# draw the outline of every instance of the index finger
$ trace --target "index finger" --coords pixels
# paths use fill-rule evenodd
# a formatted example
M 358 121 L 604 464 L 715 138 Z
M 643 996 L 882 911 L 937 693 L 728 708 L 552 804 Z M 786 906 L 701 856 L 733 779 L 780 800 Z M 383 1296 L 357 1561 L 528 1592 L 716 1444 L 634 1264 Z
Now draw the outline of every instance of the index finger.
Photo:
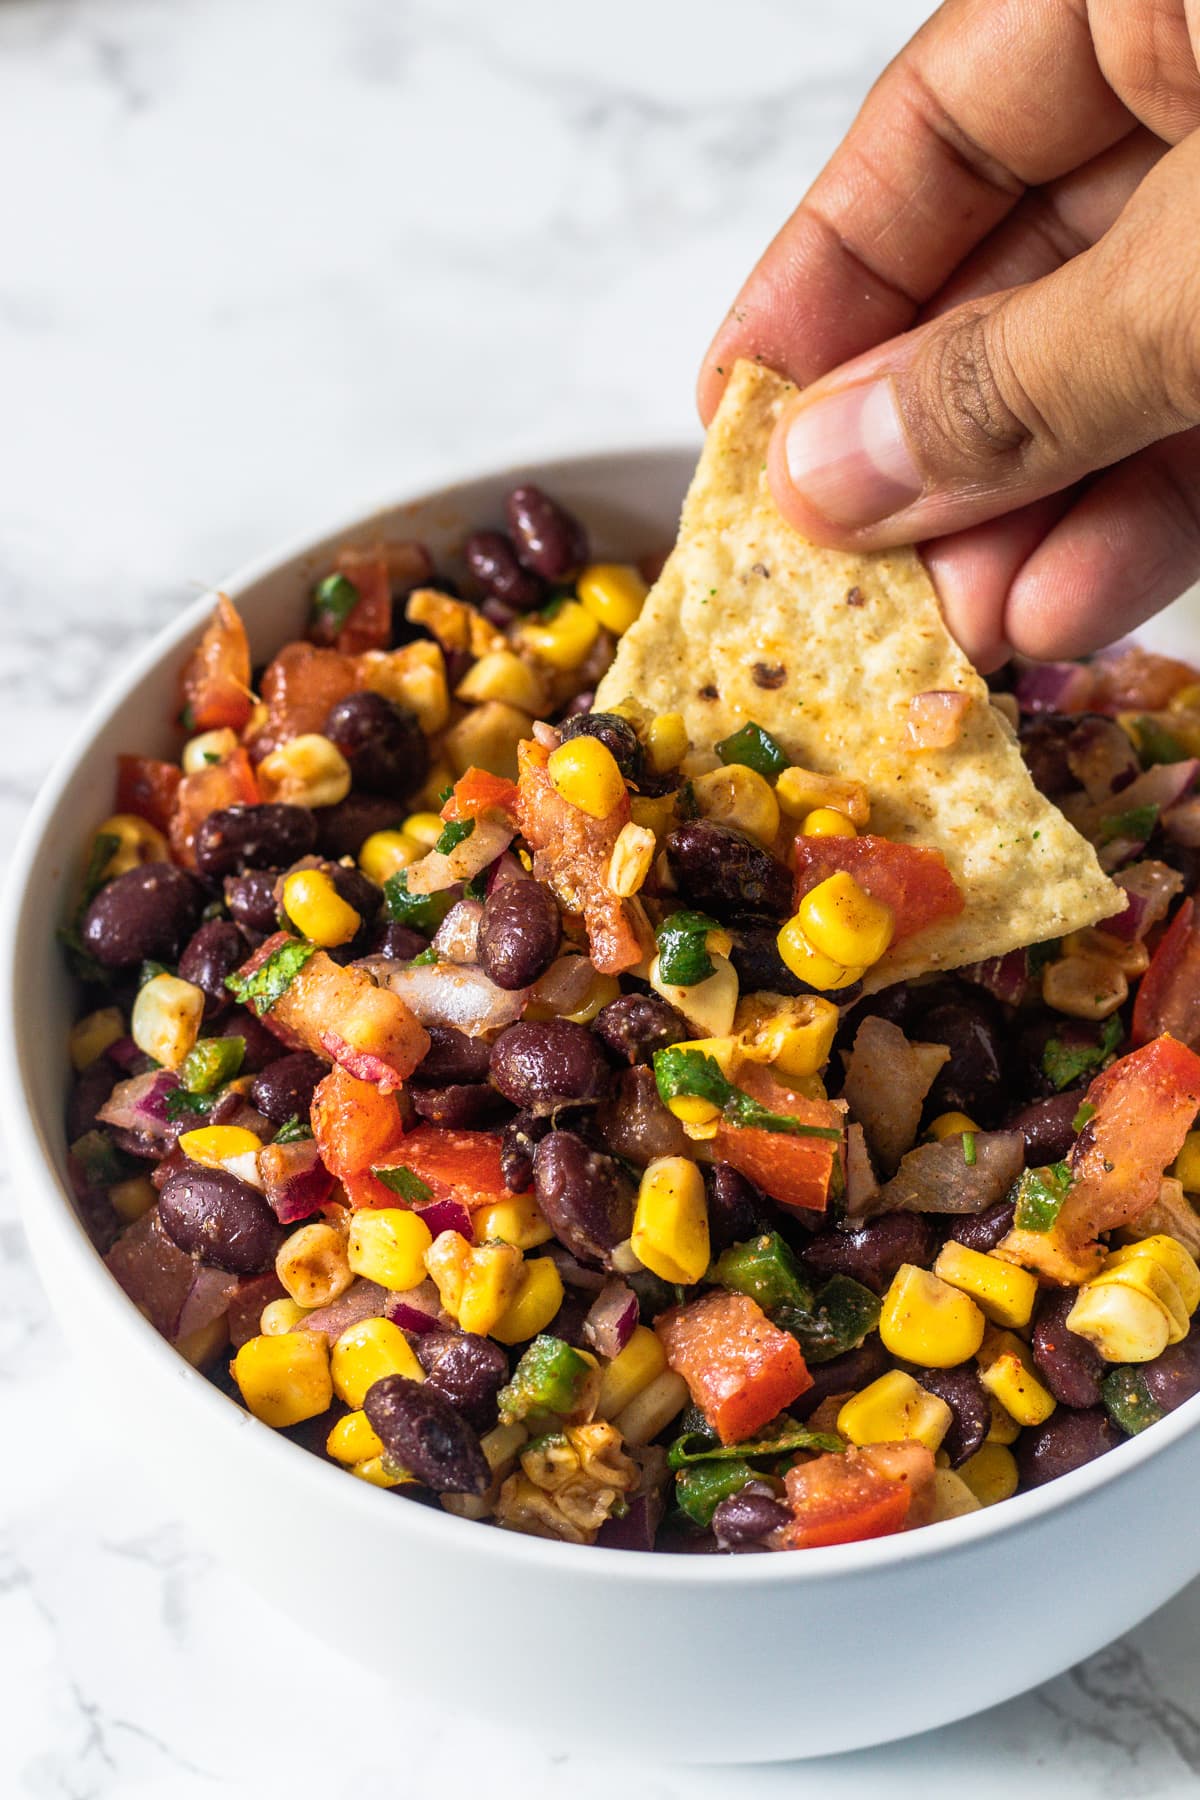
M 908 328 L 920 306 L 946 281 L 963 257 L 1005 217 L 1028 187 L 1053 180 L 1108 148 L 1132 129 L 1135 121 L 1105 81 L 1094 51 L 1083 0 L 947 0 L 880 77 L 843 142 L 751 274 L 705 356 L 698 386 L 699 411 L 708 422 L 736 357 L 755 357 L 803 386 L 844 361 Z

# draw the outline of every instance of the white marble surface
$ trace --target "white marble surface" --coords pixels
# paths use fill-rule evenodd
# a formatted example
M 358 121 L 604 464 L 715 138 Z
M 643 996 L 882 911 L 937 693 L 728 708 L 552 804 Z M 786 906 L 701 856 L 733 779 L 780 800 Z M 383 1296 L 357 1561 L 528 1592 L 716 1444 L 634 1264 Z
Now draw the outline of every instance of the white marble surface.
M 136 640 L 246 555 L 450 464 L 501 458 L 512 441 L 678 435 L 693 432 L 690 385 L 705 338 L 753 255 L 802 189 L 872 75 L 929 8 L 918 0 L 610 0 L 601 8 L 528 0 L 5 0 L 0 18 L 0 845 L 9 841 L 70 717 Z M 1126 1640 L 1039 1692 L 939 1734 L 831 1762 L 732 1773 L 639 1768 L 614 1760 L 564 1758 L 475 1727 L 454 1708 L 418 1716 L 392 1691 L 297 1631 L 212 1561 L 164 1495 L 142 1489 L 106 1441 L 103 1417 L 85 1409 L 4 1191 L 0 1210 L 0 1795 L 43 1800 L 195 1800 L 293 1790 L 366 1800 L 399 1792 L 663 1800 L 722 1795 L 773 1796 L 1184 1796 L 1200 1787 L 1200 1590 L 1188 1592 Z M 1047 1620 L 1097 1564 L 1090 1556 L 1053 1586 Z

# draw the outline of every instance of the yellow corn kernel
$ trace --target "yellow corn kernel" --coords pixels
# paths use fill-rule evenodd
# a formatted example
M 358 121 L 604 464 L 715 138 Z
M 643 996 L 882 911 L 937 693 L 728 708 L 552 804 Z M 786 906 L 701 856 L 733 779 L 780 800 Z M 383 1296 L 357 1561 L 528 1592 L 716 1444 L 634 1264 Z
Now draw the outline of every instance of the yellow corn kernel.
M 117 844 L 99 874 L 98 881 L 105 882 L 145 864 L 170 860 L 170 852 L 165 836 L 146 820 L 135 814 L 113 814 L 97 828 L 93 842 L 100 837 L 116 838 Z
M 149 1212 L 159 1198 L 151 1177 L 142 1174 L 114 1184 L 108 1188 L 108 1200 L 120 1219 L 126 1223 L 132 1223 Z
M 573 671 L 584 662 L 596 641 L 601 627 L 595 617 L 578 602 L 568 601 L 558 607 L 550 619 L 534 616 L 523 621 L 518 630 L 519 643 L 540 660 L 561 671 Z
M 1019 1478 L 1018 1466 L 1012 1452 L 1001 1443 L 988 1442 L 959 1466 L 958 1474 L 982 1505 L 986 1506 L 1011 1497 L 1016 1490 Z
M 316 808 L 329 807 L 341 801 L 349 792 L 352 778 L 349 764 L 334 743 L 320 733 L 306 733 L 289 740 L 258 763 L 257 776 L 264 800 Z
M 1049 1007 L 1068 1016 L 1094 1021 L 1107 1018 L 1124 1004 L 1129 992 L 1127 977 L 1117 961 L 1090 952 L 1071 956 L 1064 956 L 1046 965 L 1042 977 L 1042 997 Z
M 472 1246 L 462 1234 L 453 1230 L 445 1230 L 437 1236 L 424 1257 L 426 1270 L 435 1283 L 443 1308 L 456 1318 L 461 1299 Z
M 491 624 L 476 607 L 434 588 L 420 587 L 411 591 L 406 602 L 405 615 L 410 622 L 426 627 L 441 644 L 453 651 L 467 651 L 475 658 L 505 647 L 505 638 L 498 628 Z
M 934 1452 L 939 1448 L 953 1421 L 953 1411 L 944 1400 L 924 1389 L 908 1373 L 895 1369 L 889 1371 L 852 1396 L 842 1406 L 837 1415 L 837 1431 L 855 1445 L 915 1439 Z
M 252 1132 L 245 1128 L 229 1126 L 200 1127 L 181 1133 L 177 1141 L 178 1146 L 189 1159 L 210 1168 L 224 1168 L 230 1158 L 257 1153 L 262 1147 L 261 1140 Z
M 361 915 L 339 895 L 331 878 L 323 869 L 294 870 L 284 881 L 282 896 L 284 909 L 302 936 L 323 948 L 333 948 L 349 942 L 361 927 Z
M 857 836 L 856 828 L 846 815 L 830 807 L 819 807 L 804 816 L 801 826 L 801 834 L 807 836 L 833 836 L 853 838 Z
M 407 867 L 421 855 L 428 846 L 420 844 L 401 829 L 386 829 L 371 834 L 361 846 L 358 855 L 359 869 L 381 887 L 389 877 Z
M 922 1366 L 937 1368 L 952 1367 L 976 1354 L 984 1337 L 985 1317 L 975 1302 L 928 1271 L 912 1264 L 903 1264 L 897 1272 L 884 1296 L 879 1330 L 882 1341 L 892 1355 Z
M 282 1297 L 265 1304 L 260 1317 L 260 1331 L 263 1335 L 276 1336 L 298 1329 L 312 1309 L 301 1306 L 289 1297 Z
M 597 1417 L 613 1420 L 667 1368 L 666 1354 L 658 1337 L 649 1327 L 637 1325 L 625 1347 L 605 1367 L 602 1374 L 596 1409 Z
M 1178 1287 L 1169 1273 L 1158 1263 L 1147 1257 L 1139 1257 L 1116 1266 L 1106 1265 L 1086 1286 L 1087 1293 L 1092 1294 L 1113 1288 L 1136 1294 L 1160 1308 L 1166 1318 L 1169 1344 L 1181 1341 L 1188 1334 L 1189 1316 Z
M 830 808 L 847 816 L 856 827 L 863 827 L 869 822 L 870 806 L 866 787 L 861 783 L 791 766 L 782 771 L 775 784 L 775 793 L 781 809 L 791 817 L 803 819 L 813 811 L 824 808 Z
M 1016 1441 L 1020 1432 L 1020 1425 L 1007 1411 L 994 1394 L 987 1394 L 990 1412 L 990 1425 L 985 1442 L 989 1444 L 1009 1445 Z
M 689 1285 L 700 1280 L 711 1258 L 706 1196 L 702 1174 L 696 1162 L 681 1155 L 655 1158 L 644 1170 L 640 1182 L 631 1239 L 633 1249 L 640 1262 L 665 1281 Z
M 1200 1131 L 1191 1131 L 1187 1135 L 1173 1167 L 1173 1174 L 1187 1192 L 1200 1194 Z
M 623 826 L 613 847 L 607 877 L 607 886 L 621 898 L 630 898 L 641 889 L 652 867 L 658 841 L 652 831 L 631 821 Z
M 631 818 L 633 823 L 651 831 L 658 837 L 665 835 L 676 824 L 676 794 L 669 793 L 658 797 L 651 797 L 634 794 L 630 795 Z
M 381 1488 L 390 1489 L 416 1480 L 409 1472 L 396 1466 L 380 1454 L 353 1464 L 350 1470 L 351 1474 L 358 1479 Z
M 980 1509 L 980 1501 L 956 1471 L 939 1466 L 934 1469 L 932 1511 L 928 1522 L 936 1523 L 966 1515 Z
M 200 773 L 210 766 L 224 762 L 238 748 L 238 736 L 232 729 L 225 727 L 207 731 L 192 738 L 185 744 L 181 759 L 181 765 L 185 775 Z
M 833 1004 L 814 995 L 786 998 L 769 1005 L 754 995 L 741 1000 L 735 1018 L 739 1051 L 747 1060 L 769 1063 L 779 1074 L 798 1081 L 818 1074 L 828 1061 L 838 1023 L 838 1010 Z
M 514 1246 L 503 1243 L 478 1245 L 471 1251 L 458 1307 L 458 1322 L 463 1330 L 483 1335 L 491 1333 L 517 1297 L 521 1282 L 523 1260 L 521 1252 Z
M 554 1232 L 542 1213 L 533 1194 L 526 1193 L 513 1195 L 473 1212 L 472 1220 L 479 1241 L 498 1240 L 515 1246 L 523 1251 L 537 1247 L 553 1238 Z
M 796 915 L 808 940 L 816 950 L 847 966 L 871 966 L 885 953 L 894 936 L 895 920 L 891 909 L 869 896 L 848 872 L 838 871 L 813 887 L 801 901 Z
M 596 819 L 606 819 L 622 801 L 626 792 L 625 782 L 612 752 L 596 737 L 584 734 L 566 741 L 550 753 L 546 769 L 556 790 L 570 804 Z
M 512 651 L 507 649 L 489 652 L 479 658 L 468 670 L 456 689 L 456 697 L 465 702 L 476 704 L 488 701 L 505 702 L 536 718 L 544 712 L 547 702 L 545 684 L 536 671 Z
M 760 773 L 742 764 L 730 764 L 697 776 L 692 785 L 696 806 L 703 816 L 738 829 L 765 846 L 771 846 L 778 834 L 780 819 L 779 805 L 772 787 Z
M 865 972 L 865 966 L 845 965 L 816 949 L 807 936 L 800 915 L 796 914 L 777 933 L 777 946 L 780 956 L 791 973 L 811 987 L 826 991 L 834 991 L 851 985 L 861 979 Z
M 668 1101 L 668 1110 L 686 1126 L 699 1127 L 715 1126 L 721 1115 L 720 1108 L 714 1103 L 699 1096 L 689 1095 L 677 1095 Z
M 345 1234 L 332 1224 L 322 1221 L 301 1226 L 286 1238 L 278 1251 L 275 1264 L 276 1274 L 290 1297 L 298 1304 L 310 1309 L 328 1305 L 346 1291 L 353 1278 L 346 1254 Z
M 562 1305 L 564 1292 L 562 1280 L 556 1265 L 548 1258 L 535 1258 L 525 1262 L 521 1268 L 515 1292 L 506 1307 L 492 1325 L 490 1335 L 507 1345 L 524 1342 L 534 1337 L 548 1326 Z
M 426 1275 L 424 1258 L 433 1241 L 429 1228 L 417 1213 L 401 1208 L 359 1208 L 351 1217 L 346 1251 L 349 1267 L 354 1273 L 393 1291 L 404 1292 L 419 1285 Z
M 76 1022 L 70 1030 L 68 1041 L 70 1059 L 75 1070 L 80 1073 L 99 1059 L 109 1047 L 126 1033 L 121 1011 L 116 1007 L 107 1007 L 92 1012 Z
M 648 586 L 636 568 L 627 564 L 591 564 L 584 568 L 576 581 L 576 589 L 580 603 L 600 626 L 616 636 L 621 636 L 638 619 L 648 592 Z
M 403 822 L 402 831 L 405 836 L 412 840 L 424 849 L 432 849 L 445 828 L 445 823 L 437 812 L 431 811 L 421 811 L 409 815 Z
M 1054 1397 L 1035 1374 L 1028 1346 L 1011 1331 L 992 1328 L 988 1331 L 979 1353 L 980 1380 L 986 1391 L 997 1399 L 1017 1426 L 1036 1425 L 1047 1419 L 1055 1409 Z
M 439 644 L 429 640 L 418 640 L 389 652 L 369 651 L 358 657 L 360 676 L 366 689 L 381 693 L 415 715 L 423 732 L 429 736 L 441 730 L 449 720 L 450 704 L 444 656 Z
M 949 1111 L 937 1116 L 927 1128 L 926 1136 L 938 1142 L 969 1132 L 977 1132 L 982 1128 L 967 1115 L 958 1111 Z
M 699 1034 L 712 1037 L 725 1037 L 731 1033 L 739 996 L 738 977 L 726 955 L 710 953 L 715 972 L 703 981 L 690 986 L 681 986 L 663 981 L 660 972 L 660 958 L 656 955 L 649 966 L 649 982 L 652 988 L 678 1009 Z
M 1166 1233 L 1159 1232 L 1145 1238 L 1119 1246 L 1108 1253 L 1104 1267 L 1106 1272 L 1145 1257 L 1156 1262 L 1170 1275 L 1178 1290 L 1184 1307 L 1190 1318 L 1200 1304 L 1200 1266 L 1182 1242 Z
M 329 1350 L 324 1336 L 315 1332 L 293 1332 L 281 1336 L 255 1336 L 242 1345 L 231 1363 L 232 1373 L 248 1410 L 263 1423 L 281 1430 L 327 1411 L 333 1399 Z
M 669 712 L 653 718 L 646 727 L 645 738 L 646 750 L 651 767 L 655 773 L 662 774 L 678 766 L 688 752 L 689 740 L 683 715 L 677 712 Z
M 132 1010 L 130 1032 L 139 1049 L 169 1069 L 177 1069 L 197 1041 L 204 1012 L 205 996 L 202 988 L 164 972 L 144 983 L 138 991 Z
M 1148 967 L 1150 954 L 1143 940 L 1124 941 L 1095 928 L 1084 928 L 1068 935 L 1061 943 L 1065 955 L 1094 955 L 1108 962 L 1114 962 L 1127 978 L 1140 976 Z
M 690 1393 L 683 1377 L 668 1368 L 653 1379 L 627 1404 L 612 1422 L 627 1446 L 643 1446 L 653 1441 L 690 1401 Z
M 326 1453 L 338 1461 L 347 1464 L 355 1464 L 383 1454 L 384 1446 L 362 1410 L 356 1410 L 348 1413 L 338 1420 L 329 1433 L 326 1442 Z
M 1200 683 L 1190 683 L 1175 693 L 1168 703 L 1168 710 L 1185 712 L 1200 708 Z
M 1021 1328 L 1030 1322 L 1039 1289 L 1036 1277 L 1024 1269 L 951 1240 L 946 1240 L 934 1264 L 933 1271 L 938 1278 L 973 1298 L 990 1322 L 1006 1327 Z
M 334 1343 L 330 1355 L 330 1367 L 333 1389 L 339 1399 L 352 1409 L 361 1409 L 369 1388 L 378 1380 L 395 1373 L 416 1381 L 424 1381 L 424 1371 L 402 1331 L 387 1318 L 375 1317 L 363 1320 L 347 1328 Z M 316 1333 L 298 1333 L 293 1336 L 312 1336 Z
M 555 1015 L 571 1022 L 586 1024 L 591 1022 L 601 1010 L 620 994 L 620 985 L 615 977 L 597 972 L 589 983 L 583 999 L 574 1010 Z M 527 1008 L 525 1017 L 535 1016 Z
M 510 779 L 516 780 L 518 744 L 531 735 L 533 720 L 530 714 L 503 701 L 489 700 L 472 707 L 446 733 L 443 739 L 443 748 L 454 777 L 458 778 L 473 766 Z

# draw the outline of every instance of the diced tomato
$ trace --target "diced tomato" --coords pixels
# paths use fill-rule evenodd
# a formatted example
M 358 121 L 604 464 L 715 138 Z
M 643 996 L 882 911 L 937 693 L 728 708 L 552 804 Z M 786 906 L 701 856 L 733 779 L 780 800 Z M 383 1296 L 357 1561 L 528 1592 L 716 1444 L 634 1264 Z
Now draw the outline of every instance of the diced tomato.
M 847 871 L 871 897 L 889 906 L 895 917 L 894 943 L 924 930 L 943 919 L 955 917 L 964 909 L 964 898 L 939 849 L 893 841 L 866 833 L 858 838 L 797 836 L 794 843 L 795 905 L 813 888 L 835 872 Z
M 670 1367 L 683 1376 L 693 1400 L 725 1445 L 747 1440 L 814 1384 L 796 1339 L 772 1324 L 755 1301 L 742 1294 L 715 1288 L 694 1301 L 659 1316 L 654 1327 L 664 1347 Z
M 262 1023 L 285 1043 L 334 1060 L 352 1076 L 387 1093 L 398 1090 L 430 1048 L 428 1034 L 399 995 L 375 985 L 363 970 L 338 965 L 323 950 L 317 950 L 300 968 L 276 1003 L 263 1015 Z M 253 974 L 288 938 L 281 932 L 266 940 L 238 971 L 243 975 Z
M 403 1124 L 395 1094 L 382 1094 L 375 1086 L 357 1079 L 338 1066 L 317 1085 L 311 1109 L 311 1125 L 323 1164 L 344 1185 L 353 1205 L 402 1205 L 395 1194 L 370 1174 L 372 1166 L 392 1162 L 403 1135 Z
M 790 1208 L 821 1211 L 827 1206 L 842 1145 L 836 1140 L 734 1126 L 721 1121 L 713 1145 L 713 1155 L 727 1162 L 763 1189 L 776 1202 Z M 841 1129 L 844 1123 L 843 1111 L 828 1101 L 810 1099 L 782 1086 L 762 1067 L 744 1064 L 738 1076 L 739 1084 L 761 1104 L 814 1126 Z
M 840 1453 L 826 1453 L 791 1468 L 785 1478 L 786 1497 L 794 1518 L 775 1535 L 773 1547 L 783 1549 L 811 1548 L 860 1541 L 892 1534 L 927 1520 L 931 1505 L 935 1467 L 932 1452 L 912 1439 L 892 1444 L 870 1445 Z
M 250 654 L 245 628 L 233 604 L 222 593 L 212 619 L 185 666 L 181 682 L 187 730 L 204 731 L 226 727 L 240 732 L 249 719 L 253 705 Z
M 247 750 L 239 746 L 227 759 L 182 778 L 177 790 L 169 826 L 169 839 L 174 858 L 189 869 L 195 866 L 193 848 L 197 827 L 210 813 L 237 804 L 257 804 L 261 797 Z
M 391 642 L 392 608 L 388 561 L 381 547 L 366 549 L 343 548 L 337 559 L 337 570 L 348 579 L 358 591 L 359 599 L 344 623 L 336 639 L 336 650 L 344 655 L 354 656 L 366 651 L 387 648 Z
M 406 1135 L 391 1160 L 410 1169 L 433 1190 L 434 1198 L 456 1198 L 469 1208 L 491 1205 L 508 1194 L 501 1164 L 502 1136 L 498 1133 L 451 1128 L 422 1123 Z
M 514 818 L 519 788 L 513 782 L 472 765 L 460 778 L 441 810 L 441 817 L 449 821 L 459 821 L 475 817 L 491 809 Z
M 1200 1046 L 1200 922 L 1192 896 L 1183 901 L 1157 947 L 1138 988 L 1132 1018 L 1132 1037 L 1135 1044 L 1143 1044 L 1165 1032 L 1189 1047 Z
M 1056 1234 L 1072 1245 L 1086 1245 L 1104 1232 L 1135 1220 L 1156 1199 L 1164 1170 L 1175 1159 L 1200 1107 L 1200 1055 L 1166 1034 L 1119 1059 L 1094 1079 L 1087 1091 L 1086 1102 L 1096 1110 L 1079 1134 L 1070 1160 L 1074 1181 L 1056 1223 Z
M 168 831 L 177 793 L 183 778 L 181 769 L 175 764 L 131 755 L 119 755 L 115 811 L 138 815 L 164 834 Z
M 566 801 L 553 786 L 547 771 L 548 752 L 536 741 L 524 741 L 518 749 L 519 774 L 516 813 L 519 828 L 533 854 L 533 875 L 551 888 L 564 907 L 583 916 L 593 965 L 601 974 L 618 974 L 640 962 L 644 954 L 630 903 L 613 894 L 607 879 L 613 847 L 631 812 L 627 793 L 606 819 L 598 820 Z
M 285 645 L 268 667 L 262 678 L 261 695 L 268 717 L 248 743 L 255 762 L 296 736 L 322 732 L 331 707 L 363 685 L 356 661 L 334 649 L 322 649 L 306 642 L 293 642 Z
M 1096 684 L 1087 704 L 1092 710 L 1115 714 L 1123 711 L 1152 712 L 1165 707 L 1176 693 L 1196 680 L 1195 670 L 1186 663 L 1145 650 L 1135 643 L 1127 642 L 1114 646 L 1088 666 Z

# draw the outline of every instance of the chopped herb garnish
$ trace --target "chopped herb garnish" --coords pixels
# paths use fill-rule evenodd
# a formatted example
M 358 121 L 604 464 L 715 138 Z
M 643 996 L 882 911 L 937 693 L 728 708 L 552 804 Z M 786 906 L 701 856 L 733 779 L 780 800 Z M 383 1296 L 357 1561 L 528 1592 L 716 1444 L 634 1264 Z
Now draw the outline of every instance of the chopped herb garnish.
M 751 722 L 715 745 L 724 764 L 743 764 L 769 780 L 776 779 L 787 765 L 787 757 L 773 737 L 755 722 Z
M 409 1168 L 404 1166 L 393 1167 L 375 1166 L 371 1171 L 385 1186 L 411 1204 L 416 1204 L 433 1199 L 433 1189 Z
M 682 821 L 691 821 L 699 815 L 699 809 L 692 780 L 686 779 L 676 792 L 675 803 L 677 817 Z
M 1038 1169 L 1026 1169 L 1018 1179 L 1015 1189 L 1015 1224 L 1019 1229 L 1042 1232 L 1051 1230 L 1074 1182 L 1068 1163 L 1060 1162 Z
M 1143 844 L 1151 835 L 1157 822 L 1160 809 L 1156 803 L 1148 803 L 1108 817 L 1102 821 L 1097 836 L 1098 843 L 1103 846 L 1118 840 L 1127 840 Z
M 93 840 L 83 881 L 81 907 L 86 907 L 105 882 L 107 869 L 120 847 L 121 841 L 115 834 L 100 832 Z
M 665 1104 L 681 1096 L 692 1096 L 708 1100 L 722 1111 L 729 1122 L 738 1126 L 819 1138 L 839 1142 L 843 1134 L 839 1128 L 810 1125 L 790 1115 L 774 1112 L 728 1081 L 713 1057 L 704 1052 L 673 1046 L 655 1053 L 653 1061 L 659 1095 Z
M 1099 1041 L 1094 1043 L 1067 1043 L 1055 1036 L 1048 1040 L 1042 1053 L 1042 1070 L 1058 1092 L 1068 1088 L 1086 1074 L 1099 1069 L 1113 1054 L 1121 1041 L 1123 1030 L 1119 1017 L 1115 1013 L 1103 1022 Z
M 177 1087 L 169 1090 L 165 1100 L 165 1109 L 167 1120 L 172 1123 L 206 1116 L 213 1108 L 218 1097 L 214 1094 L 190 1091 L 183 1087 Z
M 273 1141 L 278 1144 L 284 1144 L 312 1139 L 313 1134 L 308 1124 L 300 1119 L 299 1114 L 292 1114 L 279 1128 Z
M 440 959 L 436 949 L 431 945 L 409 960 L 407 967 L 421 967 L 435 965 Z
M 482 900 L 486 898 L 488 882 L 487 869 L 463 883 L 463 898 Z
M 359 589 L 344 574 L 335 573 L 322 580 L 315 589 L 312 603 L 313 623 L 321 626 L 328 635 L 337 636 L 360 601 Z
M 964 1163 L 968 1166 L 976 1166 L 976 1133 L 972 1131 L 963 1131 L 962 1136 L 962 1147 Z
M 656 934 L 659 957 L 659 975 L 664 982 L 677 986 L 691 986 L 711 977 L 716 970 L 706 947 L 707 933 L 719 929 L 716 921 L 699 911 L 681 910 L 669 916 L 659 927 Z
M 668 1466 L 676 1470 L 700 1463 L 789 1455 L 804 1451 L 841 1451 L 845 1446 L 835 1434 L 816 1432 L 786 1416 L 773 1428 L 768 1428 L 759 1439 L 725 1446 L 717 1443 L 705 1432 L 685 1432 L 674 1440 L 668 1451 Z
M 460 844 L 470 838 L 475 828 L 475 818 L 447 822 L 433 846 L 435 851 L 448 855 Z
M 277 1004 L 303 966 L 316 952 L 318 946 L 300 939 L 290 939 L 275 950 L 257 970 L 245 977 L 239 971 L 227 977 L 225 985 L 238 1001 L 249 1006 L 261 1018 Z
M 1084 1100 L 1080 1105 L 1075 1114 L 1072 1121 L 1072 1129 L 1076 1134 L 1080 1133 L 1096 1114 L 1097 1108 L 1091 1102 Z
M 71 972 L 77 979 L 86 984 L 110 988 L 116 984 L 119 972 L 108 969 L 97 961 L 85 948 L 77 922 L 59 927 L 56 932 L 57 939 L 62 947 Z
M 387 878 L 384 884 L 385 905 L 389 919 L 430 935 L 435 931 L 448 911 L 452 901 L 447 889 L 429 895 L 409 893 L 406 870 L 402 870 Z
M 439 810 L 447 801 L 453 793 L 454 789 L 452 784 L 448 784 L 440 790 L 437 796 L 437 805 Z
M 139 989 L 160 975 L 171 973 L 166 965 L 156 960 L 146 959 L 141 963 L 138 978 Z

